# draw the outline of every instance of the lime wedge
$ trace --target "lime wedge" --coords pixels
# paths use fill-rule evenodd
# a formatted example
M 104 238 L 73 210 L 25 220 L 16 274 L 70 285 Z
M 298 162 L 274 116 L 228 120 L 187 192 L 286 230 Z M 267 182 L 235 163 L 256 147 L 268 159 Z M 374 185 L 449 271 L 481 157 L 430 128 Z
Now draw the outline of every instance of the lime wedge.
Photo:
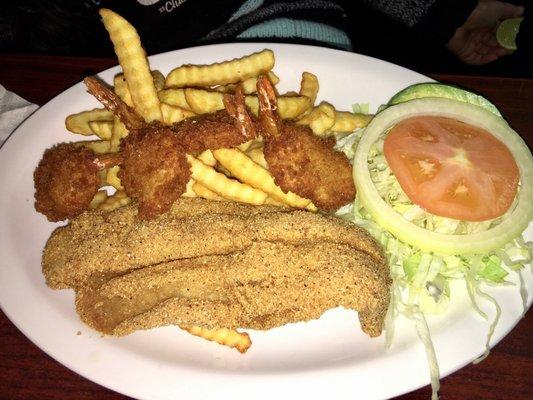
M 496 37 L 499 44 L 504 48 L 510 50 L 517 50 L 516 41 L 516 37 L 518 33 L 523 17 L 518 18 L 513 18 L 502 21 L 498 28 L 496 32 Z

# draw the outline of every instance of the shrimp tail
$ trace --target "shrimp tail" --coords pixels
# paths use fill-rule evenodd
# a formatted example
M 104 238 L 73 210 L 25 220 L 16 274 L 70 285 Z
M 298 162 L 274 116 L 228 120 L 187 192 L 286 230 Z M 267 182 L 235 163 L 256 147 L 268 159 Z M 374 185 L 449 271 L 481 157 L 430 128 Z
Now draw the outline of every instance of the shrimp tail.
M 277 101 L 275 92 L 273 87 L 266 75 L 260 75 L 257 81 L 257 88 L 259 104 L 259 123 L 261 127 L 263 135 L 270 137 L 276 137 L 280 135 L 282 122 L 277 111 Z
M 254 122 L 248 112 L 245 102 L 242 87 L 238 85 L 233 95 L 226 94 L 223 99 L 225 108 L 229 115 L 235 119 L 237 128 L 242 136 L 245 140 L 250 140 L 256 137 L 256 131 Z
M 84 82 L 89 92 L 101 102 L 105 107 L 107 109 L 115 114 L 124 124 L 128 130 L 133 131 L 139 130 L 143 128 L 147 125 L 143 118 L 136 113 L 134 109 L 129 106 L 116 94 L 109 88 L 95 77 L 85 77 Z

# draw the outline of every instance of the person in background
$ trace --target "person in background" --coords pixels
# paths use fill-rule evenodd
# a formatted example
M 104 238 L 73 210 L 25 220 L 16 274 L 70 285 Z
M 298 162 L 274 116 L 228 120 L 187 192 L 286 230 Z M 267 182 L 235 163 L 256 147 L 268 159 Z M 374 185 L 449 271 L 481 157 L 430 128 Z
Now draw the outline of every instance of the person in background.
M 474 65 L 484 65 L 512 52 L 502 48 L 497 42 L 495 34 L 498 24 L 505 19 L 519 17 L 524 14 L 524 7 L 504 2 L 492 0 L 375 0 L 363 0 L 371 7 L 408 26 L 420 35 L 429 35 L 437 44 L 444 45 L 464 63 Z
M 194 0 L 89 0 L 74 2 L 59 0 L 46 2 L 28 0 L 21 2 L 7 2 L 0 18 L 0 51 L 95 56 L 109 56 L 114 53 L 96 11 L 102 7 L 110 8 L 127 18 L 138 30 L 148 54 L 156 53 L 203 44 L 239 41 L 270 41 L 311 44 L 359 52 L 359 43 L 380 35 L 381 26 L 368 30 L 365 37 L 353 34 L 353 27 L 362 22 L 356 5 L 362 3 L 424 38 L 429 38 L 432 45 L 444 46 L 465 64 L 480 65 L 489 63 L 509 53 L 496 43 L 495 32 L 498 23 L 504 19 L 522 16 L 525 7 L 494 0 L 382 0 L 338 1 L 316 0 L 288 1 L 256 0 L 235 1 L 231 0 L 210 1 Z M 412 43 L 392 42 L 390 48 L 407 48 Z

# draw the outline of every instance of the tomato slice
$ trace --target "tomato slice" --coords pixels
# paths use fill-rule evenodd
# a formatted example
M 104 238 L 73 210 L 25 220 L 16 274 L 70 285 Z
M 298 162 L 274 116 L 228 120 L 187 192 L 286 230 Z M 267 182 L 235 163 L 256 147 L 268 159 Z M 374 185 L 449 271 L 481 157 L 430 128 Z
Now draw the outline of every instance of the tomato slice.
M 411 201 L 433 214 L 466 221 L 481 221 L 496 218 L 509 209 L 516 195 L 519 179 L 519 169 L 511 153 L 503 143 L 485 130 L 451 118 L 431 116 L 420 116 L 406 119 L 395 125 L 388 134 L 384 143 L 384 153 L 388 163 L 401 186 Z

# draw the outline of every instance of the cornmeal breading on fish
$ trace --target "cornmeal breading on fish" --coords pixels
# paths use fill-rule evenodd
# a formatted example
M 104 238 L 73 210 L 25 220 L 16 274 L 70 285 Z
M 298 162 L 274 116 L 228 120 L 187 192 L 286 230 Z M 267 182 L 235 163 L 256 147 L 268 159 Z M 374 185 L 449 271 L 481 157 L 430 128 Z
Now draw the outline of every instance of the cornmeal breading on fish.
M 260 329 L 267 329 L 288 323 L 319 318 L 326 310 L 340 306 L 357 310 L 363 330 L 371 336 L 380 335 L 389 300 L 389 270 L 380 247 L 364 230 L 339 218 L 305 211 L 269 206 L 253 206 L 228 202 L 212 202 L 200 199 L 179 199 L 169 212 L 150 221 L 136 218 L 137 207 L 129 206 L 111 212 L 93 211 L 84 213 L 53 233 L 44 251 L 43 269 L 48 285 L 54 288 L 75 288 L 77 310 L 84 322 L 101 332 L 114 335 L 124 335 L 139 329 L 147 329 L 164 325 Z
M 326 310 L 340 306 L 358 310 L 362 328 L 369 336 L 377 336 L 381 333 L 383 321 L 389 302 L 389 281 L 387 267 L 372 256 L 348 245 L 330 242 L 305 242 L 294 244 L 279 242 L 259 241 L 240 251 L 225 255 L 210 256 L 172 261 L 141 269 L 106 281 L 97 281 L 77 290 L 76 308 L 84 322 L 101 332 L 114 335 L 124 335 L 138 329 L 146 329 L 166 325 L 197 325 L 208 328 L 221 327 L 265 330 L 291 322 L 318 319 Z
M 355 250 L 367 253 L 376 259 L 376 263 L 384 263 L 384 257 L 379 246 L 365 231 L 348 222 L 335 217 L 271 206 L 253 206 L 196 199 L 179 199 L 173 206 L 170 212 L 151 220 L 141 220 L 135 217 L 138 209 L 132 205 L 111 212 L 97 211 L 86 212 L 72 220 L 69 225 L 57 229 L 52 235 L 45 248 L 43 258 L 43 271 L 48 285 L 54 288 L 64 288 L 80 286 L 92 277 L 99 275 L 111 276 L 124 273 L 135 269 L 173 260 L 211 255 L 224 255 L 244 250 L 257 241 L 280 242 L 296 245 L 307 243 L 326 242 L 348 245 Z

